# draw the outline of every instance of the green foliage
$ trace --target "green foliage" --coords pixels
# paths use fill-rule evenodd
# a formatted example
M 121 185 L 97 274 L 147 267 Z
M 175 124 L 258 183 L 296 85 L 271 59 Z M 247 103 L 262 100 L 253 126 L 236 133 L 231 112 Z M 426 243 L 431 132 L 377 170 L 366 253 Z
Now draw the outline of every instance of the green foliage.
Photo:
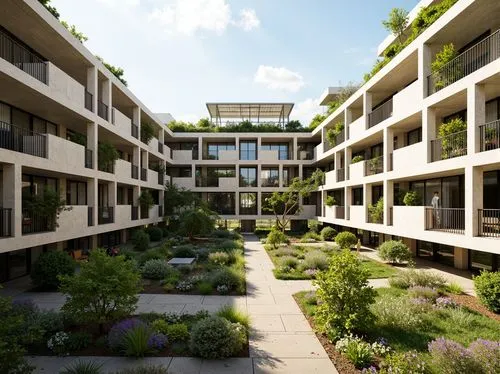
M 76 39 L 82 43 L 87 41 L 88 39 L 89 38 L 82 33 L 83 32 L 78 31 L 75 25 L 70 25 L 65 21 L 61 21 L 61 23 Z
M 188 340 L 190 335 L 188 330 L 188 326 L 186 324 L 182 323 L 174 323 L 176 324 L 172 324 L 168 325 L 164 333 L 169 339 L 170 340 L 174 342 L 184 341 Z
M 162 259 L 151 259 L 144 264 L 141 270 L 143 278 L 150 279 L 157 279 L 155 280 L 163 279 L 173 271 L 173 267 L 169 265 L 167 261 Z
M 69 132 L 69 140 L 74 143 L 84 146 L 86 146 L 87 142 L 87 137 L 84 135 L 80 133 L 75 132 L 71 132 L 70 134 Z
M 426 362 L 422 359 L 420 354 L 415 351 L 410 351 L 408 352 L 396 352 L 392 353 L 385 357 L 381 364 L 379 373 L 382 374 L 402 373 L 409 374 L 427 374 L 427 369 Z
M 445 137 L 449 135 L 454 134 L 458 132 L 465 131 L 467 128 L 467 124 L 463 119 L 459 118 L 453 118 L 447 122 L 443 123 L 439 126 L 438 132 L 438 136 L 441 137 Z
M 149 327 L 142 324 L 140 324 L 133 327 L 127 331 L 123 337 L 123 353 L 128 357 L 143 357 L 152 351 L 152 349 L 148 343 L 152 333 Z
M 126 261 L 123 256 L 112 257 L 107 255 L 105 250 L 97 249 L 93 250 L 87 263 L 82 263 L 80 272 L 72 276 L 61 276 L 61 292 L 69 296 L 62 308 L 63 312 L 69 315 L 73 315 L 79 322 L 97 323 L 101 326 L 109 321 L 129 315 L 135 310 L 138 299 L 137 294 L 140 290 L 140 275 L 131 261 Z
M 203 282 L 198 283 L 197 287 L 198 291 L 201 295 L 209 295 L 213 293 L 213 287 L 211 283 L 206 281 L 201 281 Z
M 447 284 L 445 288 L 446 292 L 453 294 L 460 295 L 464 293 L 464 289 L 463 288 L 460 284 L 454 282 L 450 282 L 452 283 Z
M 351 161 L 351 164 L 354 164 L 360 162 L 364 160 L 364 157 L 360 155 L 356 155 L 358 156 L 353 157 Z
M 226 319 L 232 323 L 238 323 L 245 327 L 248 331 L 250 327 L 250 318 L 248 314 L 243 312 L 239 310 L 235 307 L 231 305 L 225 305 L 217 312 L 217 316 L 221 317 Z
M 373 223 L 383 223 L 384 203 L 384 202 L 383 198 L 380 198 L 375 205 L 369 204 L 368 209 L 368 213 L 370 217 L 370 222 Z
M 50 290 L 55 290 L 59 287 L 60 283 L 58 276 L 61 275 L 72 275 L 75 270 L 75 262 L 67 252 L 59 251 L 50 251 L 41 254 L 34 264 L 30 275 L 34 285 L 43 289 Z
M 66 344 L 68 348 L 69 352 L 77 352 L 82 350 L 86 348 L 91 344 L 92 340 L 92 336 L 90 333 L 83 331 L 79 332 L 73 332 L 69 333 L 68 338 L 68 340 Z
M 438 135 L 441 139 L 441 157 L 444 159 L 460 156 L 464 154 L 464 150 L 467 146 L 467 135 L 466 131 L 467 127 L 467 123 L 463 119 L 456 117 L 440 125 L 438 131 Z M 455 136 L 449 136 L 453 134 Z
M 416 191 L 408 191 L 404 196 L 403 201 L 406 206 L 416 206 L 421 202 L 421 198 L 419 195 Z
M 431 64 L 431 70 L 434 74 L 440 70 L 447 64 L 457 56 L 457 52 L 454 47 L 455 46 L 451 43 L 443 46 L 442 50 L 437 53 L 434 60 Z
M 474 286 L 478 297 L 482 304 L 486 306 L 490 310 L 496 313 L 500 313 L 500 272 L 498 271 L 494 272 L 482 271 L 480 275 L 473 278 L 474 282 Z
M 174 249 L 174 257 L 188 258 L 192 257 L 196 257 L 196 254 L 195 247 L 192 245 L 187 244 L 187 245 L 176 246 L 178 247 Z
M 334 239 L 337 234 L 336 230 L 329 226 L 327 226 L 322 229 L 320 234 L 323 240 L 326 241 L 330 241 L 334 240 Z
M 285 126 L 285 131 L 288 132 L 299 132 L 303 131 L 303 128 L 301 122 L 297 120 L 290 120 Z
M 295 257 L 291 256 L 282 256 L 279 260 L 279 265 L 282 267 L 288 267 L 294 269 L 298 266 L 298 261 Z
M 356 245 L 357 241 L 358 241 L 356 237 L 353 233 L 345 231 L 345 232 L 338 233 L 335 238 L 335 241 L 337 245 L 341 248 L 350 248 Z
M 217 270 L 212 273 L 210 280 L 213 287 L 216 288 L 220 286 L 227 286 L 231 290 L 244 287 L 244 275 L 238 273 L 238 272 L 231 268 L 224 267 Z
M 183 210 L 187 208 L 191 208 L 199 205 L 199 201 L 200 199 L 198 195 L 184 188 L 179 188 L 175 185 L 169 184 L 165 188 L 164 194 L 165 208 L 165 215 L 169 216 L 171 215 L 180 213 Z
M 325 120 L 327 116 L 324 114 L 318 114 L 314 116 L 310 123 L 308 127 L 308 130 L 312 131 L 316 128 Z
M 156 133 L 154 126 L 150 123 L 145 122 L 147 123 L 141 123 L 140 130 L 140 137 L 142 142 L 146 144 L 149 144 L 153 137 L 155 137 L 155 131 Z
M 266 239 L 266 244 L 272 245 L 275 249 L 279 247 L 280 244 L 284 244 L 289 242 L 289 240 L 283 231 L 278 230 L 275 226 L 273 226 Z
M 225 266 L 230 264 L 232 260 L 230 254 L 226 252 L 221 251 L 217 251 L 209 254 L 208 259 L 210 263 L 221 266 Z
M 188 236 L 192 240 L 195 236 L 202 235 L 208 235 L 214 230 L 215 224 L 215 220 L 212 214 L 201 208 L 193 208 L 195 209 L 190 209 L 183 212 L 180 217 L 180 226 L 179 231 L 183 234 Z
M 423 325 L 424 321 L 419 311 L 420 306 L 415 304 L 409 297 L 395 297 L 391 295 L 386 295 L 378 299 L 372 306 L 371 309 L 376 318 L 377 326 L 382 326 L 390 328 L 397 328 L 405 330 L 416 329 Z
M 339 135 L 343 132 L 344 128 L 344 124 L 341 122 L 337 122 L 333 128 L 329 128 L 326 133 L 326 138 L 329 143 L 331 146 L 335 146 L 336 144 L 338 134 Z
M 336 205 L 337 202 L 336 201 L 334 197 L 332 196 L 327 196 L 325 201 L 325 205 L 328 206 L 332 206 Z
M 166 367 L 162 365 L 152 365 L 148 364 L 150 365 L 143 365 L 131 368 L 127 368 L 120 370 L 113 374 L 169 374 L 169 373 Z
M 65 367 L 59 374 L 103 374 L 102 368 L 104 364 L 99 362 L 93 361 L 87 361 L 79 360 L 72 363 Z
M 406 289 L 417 286 L 434 288 L 438 289 L 442 289 L 446 284 L 446 280 L 441 276 L 435 273 L 427 271 L 421 270 L 410 269 L 400 273 L 395 277 L 390 278 L 389 282 L 391 286 L 402 289 Z
M 150 191 L 146 189 L 143 189 L 138 199 L 140 206 L 146 209 L 150 209 L 154 204 L 154 199 Z
M 373 360 L 373 356 L 372 349 L 369 343 L 365 342 L 361 340 L 358 341 L 353 339 L 347 345 L 344 353 L 346 356 L 353 364 L 357 368 L 362 368 L 368 366 Z
M 302 266 L 305 269 L 311 269 L 324 270 L 328 268 L 328 264 L 329 260 L 327 255 L 320 250 L 313 250 L 306 253 L 303 261 Z
M 69 208 L 65 208 L 66 202 L 60 195 L 57 191 L 50 187 L 46 187 L 41 194 L 34 194 L 28 197 L 23 203 L 26 207 L 29 213 L 39 217 L 45 218 L 47 222 L 47 230 L 54 230 L 59 226 L 58 223 L 59 216 L 62 211 L 72 210 Z
M 224 318 L 213 316 L 198 321 L 193 327 L 191 332 L 190 345 L 191 352 L 196 356 L 207 359 L 220 359 L 232 356 L 242 349 L 242 343 L 238 333 L 233 324 Z
M 336 96 L 335 100 L 328 103 L 328 107 L 327 114 L 329 115 L 337 109 L 345 102 L 359 89 L 360 85 L 352 82 L 349 82 L 347 85 L 341 88 Z M 337 123 L 336 126 L 339 133 L 343 130 L 343 123 Z M 342 129 L 341 129 L 337 126 L 342 126 Z
M 406 28 L 408 24 L 408 13 L 405 9 L 399 8 L 393 8 L 389 14 L 388 19 L 382 22 L 385 28 L 398 38 L 401 43 L 402 41 L 403 35 Z
M 322 331 L 327 333 L 330 338 L 334 340 L 351 331 L 360 329 L 371 322 L 372 316 L 369 307 L 375 300 L 375 292 L 368 284 L 368 273 L 362 266 L 357 254 L 346 249 L 333 254 L 328 270 L 317 274 L 314 284 L 318 287 L 316 295 L 319 301 L 316 313 L 315 320 Z
M 149 248 L 150 240 L 149 235 L 142 229 L 138 229 L 133 233 L 132 240 L 135 249 L 139 251 L 145 251 Z
M 56 19 L 59 19 L 60 15 L 56 8 L 50 5 L 51 0 L 38 0 Z
M 410 250 L 402 241 L 391 240 L 383 243 L 379 246 L 378 251 L 379 256 L 385 261 L 392 263 L 399 263 L 411 260 L 412 254 Z
M 434 88 L 437 91 L 453 83 L 457 80 L 461 78 L 463 74 L 462 67 L 458 64 L 454 65 L 453 69 L 448 69 L 442 70 L 446 65 L 456 58 L 458 54 L 454 47 L 455 46 L 451 43 L 443 46 L 442 50 L 437 53 L 434 60 L 431 64 L 431 70 L 433 74 Z
M 98 144 L 98 164 L 99 170 L 111 172 L 113 170 L 115 163 L 119 158 L 119 154 L 117 150 L 114 145 L 107 141 L 103 141 Z
M 101 57 L 96 55 L 96 58 L 103 63 L 104 66 L 120 81 L 126 86 L 127 86 L 127 81 L 123 78 L 124 72 L 122 68 L 114 66 L 104 61 Z
M 322 240 L 322 237 L 317 233 L 313 231 L 310 231 L 306 233 L 300 238 L 300 242 L 302 243 L 306 243 L 320 241 Z
M 157 242 L 161 240 L 163 236 L 163 232 L 162 229 L 156 226 L 150 226 L 147 228 L 147 232 L 150 238 L 150 241 L 155 242 Z
M 197 124 L 175 120 L 168 123 L 169 129 L 174 132 L 210 132 L 233 133 L 239 132 L 266 133 L 291 132 L 301 132 L 308 131 L 308 129 L 303 128 L 300 122 L 292 120 L 283 128 L 279 125 L 274 123 L 262 123 L 254 124 L 248 121 L 243 121 L 237 124 L 229 124 L 222 126 L 215 125 L 207 120 L 209 119 L 200 119 Z

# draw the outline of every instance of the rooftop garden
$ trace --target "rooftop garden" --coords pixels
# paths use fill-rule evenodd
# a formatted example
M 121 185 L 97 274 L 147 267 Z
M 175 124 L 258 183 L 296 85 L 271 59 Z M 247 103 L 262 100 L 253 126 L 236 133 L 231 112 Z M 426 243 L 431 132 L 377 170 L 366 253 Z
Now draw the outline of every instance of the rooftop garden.
M 222 126 L 217 125 L 213 123 L 207 118 L 202 118 L 195 124 L 189 122 L 177 121 L 172 121 L 168 123 L 169 129 L 174 132 L 223 132 L 236 133 L 240 132 L 271 133 L 298 132 L 309 132 L 311 129 L 303 127 L 299 120 L 295 120 L 290 121 L 283 126 L 275 123 L 261 123 L 255 124 L 249 121 L 244 121 L 234 124 L 229 124 Z

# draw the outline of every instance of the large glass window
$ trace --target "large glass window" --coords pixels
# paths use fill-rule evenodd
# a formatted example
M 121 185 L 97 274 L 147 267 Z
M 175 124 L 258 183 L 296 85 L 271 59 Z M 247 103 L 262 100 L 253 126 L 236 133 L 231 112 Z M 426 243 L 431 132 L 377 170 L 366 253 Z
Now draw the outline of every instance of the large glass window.
M 209 159 L 218 160 L 219 158 L 219 151 L 231 150 L 235 150 L 236 149 L 234 144 L 224 143 L 209 143 L 207 146 L 207 153 L 208 153 L 206 158 Z
M 418 128 L 408 132 L 407 135 L 407 146 L 418 143 L 422 141 L 422 128 L 420 127 Z
M 357 188 L 353 188 L 352 191 L 352 205 L 363 205 L 363 187 L 359 187 Z
M 256 177 L 257 169 L 256 167 L 240 167 L 240 184 L 239 182 L 240 187 L 257 187 L 257 181 Z
M 68 180 L 67 185 L 67 192 L 66 201 L 68 205 L 87 205 L 87 182 L 74 181 Z
M 255 141 L 241 141 L 240 144 L 240 160 L 256 160 L 257 158 L 257 151 L 256 153 L 257 146 Z
M 279 187 L 279 169 L 277 168 L 263 168 L 261 171 L 261 186 L 264 187 Z
M 464 176 L 462 175 L 449 177 L 433 179 L 423 181 L 411 182 L 410 185 L 410 190 L 417 192 L 418 196 L 422 199 L 421 203 L 426 206 L 430 206 L 435 192 L 437 192 L 439 196 L 439 205 L 443 208 L 464 208 Z
M 210 208 L 219 214 L 226 215 L 231 215 L 235 214 L 235 193 L 207 193 L 207 200 L 209 204 Z
M 378 185 L 376 186 L 372 186 L 372 203 L 375 204 L 379 199 L 383 197 L 383 187 L 382 185 Z
M 288 168 L 283 168 L 283 187 L 288 187 L 290 183 L 290 173 Z
M 484 172 L 483 187 L 483 209 L 500 209 L 500 195 L 498 192 L 500 188 L 500 172 L 496 171 Z
M 278 151 L 278 156 L 279 160 L 288 160 L 289 158 L 289 145 L 285 143 L 282 143 L 278 144 L 263 144 L 261 147 L 262 150 L 274 150 Z
M 240 215 L 256 215 L 257 213 L 257 194 L 255 193 L 240 193 Z

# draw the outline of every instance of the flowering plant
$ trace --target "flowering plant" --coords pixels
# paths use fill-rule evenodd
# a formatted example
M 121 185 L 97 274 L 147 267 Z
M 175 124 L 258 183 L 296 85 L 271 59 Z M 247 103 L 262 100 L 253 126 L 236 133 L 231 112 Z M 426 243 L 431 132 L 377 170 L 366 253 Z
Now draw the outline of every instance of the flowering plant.
M 126 319 L 119 322 L 112 326 L 108 334 L 107 341 L 110 348 L 115 351 L 119 351 L 122 349 L 124 337 L 129 331 L 138 326 L 147 326 L 144 322 L 140 320 L 135 318 Z
M 177 282 L 176 289 L 183 292 L 187 292 L 191 290 L 193 288 L 193 284 L 192 282 L 188 280 Z
M 161 333 L 153 333 L 150 337 L 148 341 L 148 347 L 149 347 L 154 350 L 159 350 L 163 349 L 167 346 L 168 340 L 167 336 Z
M 47 346 L 50 350 L 59 355 L 61 355 L 68 354 L 68 350 L 66 346 L 69 340 L 69 335 L 63 331 L 59 332 L 58 332 L 50 338 L 47 342 Z
M 448 297 L 440 297 L 436 299 L 435 303 L 436 307 L 443 308 L 455 308 L 458 306 L 457 303 L 450 298 Z
M 227 285 L 222 284 L 222 285 L 217 286 L 217 292 L 221 294 L 227 294 L 231 288 Z

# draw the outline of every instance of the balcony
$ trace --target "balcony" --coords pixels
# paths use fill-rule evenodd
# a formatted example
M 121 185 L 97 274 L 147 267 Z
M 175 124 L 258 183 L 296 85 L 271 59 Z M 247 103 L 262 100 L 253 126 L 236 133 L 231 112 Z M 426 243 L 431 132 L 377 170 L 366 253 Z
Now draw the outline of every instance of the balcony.
M 435 208 L 425 207 L 425 230 L 437 231 L 463 235 L 465 232 L 465 209 L 461 208 Z
M 93 154 L 92 150 L 88 149 L 85 149 L 85 168 L 93 169 Z
M 357 119 L 351 123 L 349 125 L 349 139 L 355 139 L 359 138 L 364 137 L 364 132 L 366 128 L 365 122 L 365 118 L 362 116 Z
M 345 207 L 343 206 L 334 206 L 335 213 L 335 217 L 338 219 L 345 219 Z
M 12 231 L 12 209 L 10 208 L 4 208 L 0 207 L 0 238 L 12 236 L 13 232 Z
M 278 161 L 279 157 L 279 155 L 278 150 L 274 150 L 264 149 L 266 150 L 261 149 L 259 152 L 258 157 L 259 155 L 259 160 L 264 161 Z
M 139 207 L 137 206 L 131 206 L 131 220 L 138 220 L 139 216 Z
M 137 139 L 138 139 L 139 133 L 139 131 L 138 126 L 132 123 L 131 124 L 131 133 L 132 137 L 136 138 Z
M 131 133 L 131 129 L 132 123 L 131 119 L 117 109 L 116 108 L 112 108 L 112 122 L 115 126 L 117 130 L 120 134 L 121 135 L 125 137 L 130 135 Z
M 491 34 L 446 64 L 439 70 L 431 74 L 427 77 L 428 89 L 428 96 L 456 82 L 492 62 L 500 57 L 500 29 Z
M 234 150 L 220 150 L 218 153 L 218 160 L 225 161 L 238 161 L 239 158 L 238 151 Z
M 380 156 L 364 161 L 365 171 L 365 176 L 369 176 L 381 173 L 383 172 L 383 156 Z
M 114 223 L 114 207 L 98 207 L 98 223 L 99 225 L 103 224 L 107 224 Z
M 108 107 L 106 104 L 99 100 L 98 103 L 98 116 L 102 118 L 107 121 L 108 121 Z
M 43 59 L 21 43 L 17 41 L 6 32 L 0 29 L 0 57 L 7 61 L 18 68 L 44 84 L 48 84 L 48 69 L 47 62 L 43 60 Z
M 193 155 L 194 150 L 173 150 L 172 154 L 172 158 L 174 161 L 178 161 L 185 162 L 189 161 L 189 162 L 194 160 Z
M 87 214 L 87 224 L 89 227 L 94 226 L 94 222 L 93 211 L 94 213 L 93 207 L 89 206 L 88 205 Z
M 163 172 L 158 172 L 158 184 L 160 185 L 164 185 L 165 183 L 165 173 Z
M 148 179 L 148 169 L 142 168 L 141 169 L 141 180 L 143 181 L 147 181 Z
M 137 165 L 131 165 L 131 178 L 133 179 L 137 179 L 139 178 L 138 173 L 138 169 L 139 169 Z
M 197 177 L 196 180 L 196 187 L 219 187 L 219 178 L 217 177 Z
M 414 237 L 422 234 L 425 226 L 425 207 L 421 206 L 393 206 L 391 210 L 392 210 L 392 221 L 391 223 L 395 231 L 398 235 L 402 236 L 406 235 L 410 237 Z M 413 224 L 408 224 L 410 222 Z
M 351 205 L 350 208 L 349 220 L 354 223 L 361 225 L 365 224 L 366 220 L 365 215 L 366 217 L 366 210 L 364 205 Z
M 394 95 L 393 100 L 393 116 L 400 118 L 406 117 L 410 114 L 416 113 L 418 111 L 422 109 L 422 96 L 420 82 L 417 80 L 400 91 Z
M 345 181 L 345 169 L 341 168 L 336 170 L 336 178 L 337 182 L 341 182 Z
M 442 160 L 463 156 L 467 155 L 467 130 L 457 132 L 431 141 L 431 158 L 432 162 Z
M 414 144 L 394 150 L 392 154 L 392 170 L 396 172 L 402 172 L 407 173 L 411 171 L 424 166 L 427 162 L 427 155 L 424 142 L 419 142 Z
M 132 167 L 131 163 L 122 159 L 118 159 L 115 163 L 115 171 L 116 179 L 119 180 L 126 180 L 132 177 L 130 172 Z
M 478 209 L 478 236 L 485 237 L 500 238 L 500 209 Z
M 500 119 L 492 122 L 479 126 L 480 132 L 480 152 L 487 151 L 497 149 L 500 147 Z
M 172 184 L 178 187 L 179 188 L 185 188 L 189 190 L 195 187 L 193 178 L 191 177 L 172 177 Z
M 313 151 L 297 149 L 297 159 L 300 160 L 313 160 L 314 158 L 314 153 Z
M 370 128 L 378 124 L 392 116 L 393 112 L 393 99 L 391 98 L 368 114 L 368 128 Z
M 90 111 L 93 112 L 93 96 L 90 92 L 85 89 L 85 108 Z
M 149 211 L 148 207 L 141 206 L 140 209 L 140 218 L 143 219 L 148 219 L 150 217 L 149 212 Z
M 47 158 L 47 142 L 46 135 L 38 133 L 3 122 L 0 121 L 0 148 L 2 148 L 43 158 Z
M 147 169 L 147 180 L 151 182 L 151 183 L 155 183 L 156 180 L 156 183 L 159 179 L 159 173 L 153 170 L 149 169 Z
M 352 181 L 357 181 L 357 182 L 361 181 L 364 176 L 365 163 L 364 161 L 360 161 L 353 164 L 349 165 L 349 179 Z
M 55 227 L 51 227 L 48 217 L 38 214 L 31 212 L 27 209 L 22 209 L 22 235 L 37 233 L 55 231 Z

